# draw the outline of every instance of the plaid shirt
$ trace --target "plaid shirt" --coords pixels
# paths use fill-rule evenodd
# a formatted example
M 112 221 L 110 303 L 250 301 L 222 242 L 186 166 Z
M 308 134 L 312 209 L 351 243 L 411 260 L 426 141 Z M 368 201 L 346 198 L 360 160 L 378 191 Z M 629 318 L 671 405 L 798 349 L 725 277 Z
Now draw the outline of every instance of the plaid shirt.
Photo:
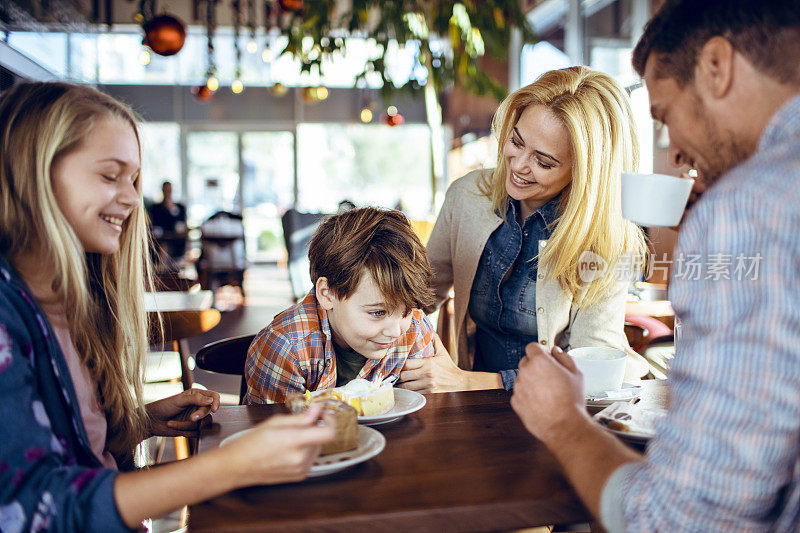
M 659 425 L 643 462 L 629 463 L 616 470 L 605 485 L 602 501 L 602 520 L 608 531 L 757 531 L 800 532 L 800 272 L 800 95 L 780 109 L 767 127 L 753 156 L 733 169 L 703 196 L 684 223 L 675 255 L 678 262 L 673 269 L 669 298 L 682 321 L 681 336 L 669 375 L 671 395 L 668 415 Z M 692 256 L 701 268 L 689 268 Z
M 288 393 L 321 390 L 335 387 L 337 376 L 334 350 L 327 312 L 319 307 L 312 290 L 302 301 L 277 315 L 271 323 L 257 335 L 248 350 L 245 371 L 248 388 L 244 403 L 249 404 L 272 402 L 284 402 Z M 431 323 L 421 310 L 414 308 L 410 327 L 388 351 L 386 356 L 379 360 L 367 360 L 357 377 L 372 381 L 399 374 L 407 358 L 429 357 L 434 355 L 433 330 Z

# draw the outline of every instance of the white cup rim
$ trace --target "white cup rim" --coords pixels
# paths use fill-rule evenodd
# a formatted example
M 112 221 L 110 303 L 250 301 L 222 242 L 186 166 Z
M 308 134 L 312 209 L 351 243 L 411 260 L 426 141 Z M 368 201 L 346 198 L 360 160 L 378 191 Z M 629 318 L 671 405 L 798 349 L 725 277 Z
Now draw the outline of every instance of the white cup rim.
M 627 354 L 625 351 L 618 348 L 603 346 L 590 346 L 588 347 L 582 347 L 570 349 L 567 353 L 573 357 L 585 360 L 600 361 L 611 361 L 626 358 Z M 589 352 L 602 352 L 606 354 L 612 354 L 616 356 L 609 359 L 600 359 L 588 358 L 582 355 L 582 354 Z

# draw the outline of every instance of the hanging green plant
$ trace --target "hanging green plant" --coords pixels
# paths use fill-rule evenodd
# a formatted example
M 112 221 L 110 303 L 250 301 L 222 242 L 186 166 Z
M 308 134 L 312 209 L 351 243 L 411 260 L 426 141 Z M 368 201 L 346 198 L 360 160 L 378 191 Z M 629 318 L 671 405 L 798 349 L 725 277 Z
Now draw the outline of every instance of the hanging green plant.
M 486 54 L 496 58 L 506 58 L 513 29 L 519 28 L 523 42 L 529 43 L 537 40 L 518 2 L 505 0 L 448 0 L 352 0 L 351 8 L 341 13 L 340 3 L 333 0 L 304 0 L 302 10 L 292 12 L 280 30 L 289 40 L 282 52 L 300 58 L 303 72 L 323 68 L 323 60 L 337 52 L 345 52 L 346 41 L 340 37 L 347 35 L 373 39 L 378 46 L 379 54 L 368 61 L 359 78 L 376 71 L 383 81 L 382 93 L 386 99 L 396 91 L 416 92 L 423 89 L 430 79 L 438 93 L 457 85 L 476 95 L 490 95 L 500 100 L 507 94 L 507 87 L 486 73 L 478 64 Z M 399 87 L 392 84 L 385 59 L 392 39 L 402 46 L 414 46 L 417 51 L 417 60 L 427 74 L 419 79 L 413 79 Z

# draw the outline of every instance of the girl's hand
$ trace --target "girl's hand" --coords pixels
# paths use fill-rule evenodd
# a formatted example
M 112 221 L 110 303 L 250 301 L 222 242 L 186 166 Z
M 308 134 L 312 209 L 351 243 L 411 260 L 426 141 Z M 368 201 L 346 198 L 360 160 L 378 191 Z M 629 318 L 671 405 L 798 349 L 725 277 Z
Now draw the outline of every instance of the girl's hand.
M 299 481 L 306 478 L 310 469 L 318 455 L 322 445 L 334 439 L 334 420 L 329 417 L 322 417 L 321 406 L 312 404 L 306 412 L 296 415 L 274 415 L 218 450 L 227 454 L 226 463 L 240 476 L 241 486 L 261 484 L 274 484 Z
M 220 404 L 220 397 L 217 392 L 194 388 L 173 396 L 147 404 L 146 409 L 150 416 L 151 434 L 155 436 L 193 436 L 193 432 L 197 429 L 200 420 L 211 413 L 216 412 Z

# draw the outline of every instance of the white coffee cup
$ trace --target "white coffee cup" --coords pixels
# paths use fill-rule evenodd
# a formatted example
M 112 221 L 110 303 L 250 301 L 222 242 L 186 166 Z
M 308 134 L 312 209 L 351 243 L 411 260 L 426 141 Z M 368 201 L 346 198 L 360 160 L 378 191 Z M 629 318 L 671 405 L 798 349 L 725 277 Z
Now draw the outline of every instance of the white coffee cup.
M 676 226 L 682 218 L 693 183 L 692 179 L 682 178 L 661 174 L 650 174 L 622 173 L 622 211 L 625 218 L 643 226 Z
M 627 355 L 624 351 L 609 347 L 582 347 L 571 349 L 568 353 L 584 377 L 584 387 L 586 395 L 596 395 L 606 391 L 618 390 L 622 388 L 626 367 Z

